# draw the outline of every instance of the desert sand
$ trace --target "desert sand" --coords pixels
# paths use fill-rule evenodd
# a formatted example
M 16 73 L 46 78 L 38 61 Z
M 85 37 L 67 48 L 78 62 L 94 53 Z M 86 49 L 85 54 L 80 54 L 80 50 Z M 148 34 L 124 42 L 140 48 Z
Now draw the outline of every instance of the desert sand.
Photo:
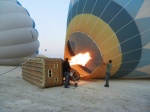
M 14 69 L 17 66 L 0 66 L 0 112 L 150 112 L 150 79 L 110 79 L 110 88 L 105 88 L 104 85 L 105 82 L 104 79 L 88 80 L 80 80 L 78 87 L 74 87 L 73 81 L 69 89 L 65 89 L 62 84 L 62 86 L 54 87 L 43 89 L 40 88 L 22 79 L 22 74 L 21 67 L 18 68 L 5 74 L 1 74 L 7 71 Z

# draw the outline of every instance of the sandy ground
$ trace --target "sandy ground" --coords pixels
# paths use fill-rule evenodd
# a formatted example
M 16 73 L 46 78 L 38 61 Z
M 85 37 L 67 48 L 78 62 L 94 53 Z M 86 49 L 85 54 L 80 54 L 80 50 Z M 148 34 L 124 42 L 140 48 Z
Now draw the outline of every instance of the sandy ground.
M 81 80 L 78 87 L 74 87 L 74 85 L 71 85 L 69 89 L 66 89 L 62 87 L 64 86 L 55 87 L 44 89 L 42 89 L 22 79 L 21 67 L 16 69 L 6 74 L 0 75 L 0 112 L 150 112 L 150 80 L 127 80 L 116 79 L 110 80 L 110 87 L 106 88 L 103 86 L 105 82 L 101 79 L 102 80 L 89 80 L 87 81 Z M 0 66 L 0 73 L 1 73 L 12 69 L 16 67 L 4 66 Z

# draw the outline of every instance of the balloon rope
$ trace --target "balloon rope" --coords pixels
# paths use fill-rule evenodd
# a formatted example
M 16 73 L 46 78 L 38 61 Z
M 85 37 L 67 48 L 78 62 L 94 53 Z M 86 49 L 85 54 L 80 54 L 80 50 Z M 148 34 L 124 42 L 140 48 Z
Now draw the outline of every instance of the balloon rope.
M 132 60 L 134 61 L 130 61 L 122 63 L 121 64 L 123 64 L 135 62 L 140 60 Z M 150 58 L 145 58 L 147 59 L 142 59 L 139 61 L 143 61 L 150 60 Z M 118 66 L 119 65 L 120 67 L 120 64 L 114 64 L 116 65 L 111 65 L 114 66 Z
M 27 62 L 31 60 L 30 58 L 29 60 L 28 60 L 16 67 L 10 70 L 0 74 L 1 75 L 7 74 L 8 73 L 20 67 Z
M 105 7 L 101 14 L 99 17 L 101 17 L 104 12 L 107 9 L 108 6 L 112 0 L 109 1 L 108 4 Z M 80 46 L 79 50 L 80 49 L 81 52 L 81 48 L 84 49 L 85 47 L 84 47 L 86 45 L 86 43 L 88 40 L 86 40 L 84 41 L 84 45 L 82 45 L 82 47 Z M 92 14 L 93 11 L 95 9 L 95 7 L 98 0 L 96 0 L 93 7 L 93 9 L 92 9 L 91 14 Z M 88 17 L 86 24 L 89 22 L 89 19 L 90 19 L 91 15 Z M 96 21 L 94 26 L 95 26 L 99 19 L 97 19 L 97 21 Z M 91 48 L 91 46 L 86 47 L 88 49 L 90 47 Z M 94 27 L 92 29 L 90 32 L 93 30 Z M 86 25 L 85 26 L 84 28 L 86 27 Z M 84 32 L 81 32 L 84 33 Z M 90 33 L 89 34 L 90 35 Z M 83 13 L 83 12 L 82 13 Z M 84 31 L 84 30 L 83 30 Z M 92 38 L 91 39 L 92 39 Z M 94 42 L 94 41 L 93 41 Z
M 121 45 L 123 43 L 139 35 L 146 33 L 148 31 L 150 31 L 150 29 L 148 29 L 136 35 L 131 37 L 132 38 L 127 39 L 121 43 L 120 44 Z M 133 19 L 133 20 L 129 22 L 121 28 L 115 33 L 116 34 L 128 25 L 136 19 Z M 100 47 L 102 47 L 108 40 L 114 36 L 114 33 L 113 35 L 112 35 L 106 40 L 102 43 Z M 119 44 L 117 45 L 114 47 L 103 53 L 104 54 L 116 47 L 119 46 Z M 145 14 L 147 11 L 146 9 L 145 13 L 144 11 L 141 16 Z
M 116 32 L 115 33 L 115 34 L 111 35 L 108 39 L 103 42 L 100 47 L 102 47 L 103 43 L 104 44 L 112 37 L 120 31 L 128 25 L 136 19 L 134 19 L 132 20 L 122 27 Z M 146 9 L 145 13 L 144 11 L 141 16 L 145 14 L 147 11 Z M 150 8 L 149 7 L 149 9 L 150 9 Z M 145 31 L 144 30 L 144 32 L 145 32 Z M 142 33 L 141 32 L 141 34 L 142 34 Z
M 102 12 L 99 17 L 96 21 L 94 25 L 91 29 L 89 33 L 89 37 L 90 36 L 93 30 L 97 23 L 99 19 L 100 17 L 101 19 L 101 17 L 111 2 L 113 0 L 110 0 L 107 4 Z M 90 46 L 88 46 L 87 49 L 92 47 Z M 92 42 L 97 43 L 95 41 Z M 100 50 L 99 47 L 98 49 Z M 95 8 L 95 7 L 94 6 L 94 8 Z M 94 10 L 94 9 L 93 8 L 93 10 Z M 92 12 L 91 11 L 91 13 L 92 13 Z M 82 45 L 82 47 L 83 47 L 83 46 Z
M 101 14 L 97 20 L 89 33 L 89 35 L 90 35 L 97 23 L 99 19 L 100 17 L 101 19 L 101 17 L 105 11 L 112 0 L 110 0 L 106 6 L 105 7 Z
M 76 13 L 75 15 L 77 15 L 77 12 L 79 1 L 77 1 Z M 73 26 L 75 26 L 72 28 L 75 28 L 76 24 L 75 25 L 76 22 L 76 18 Z
M 79 1 L 77 1 L 76 14 L 77 16 L 78 4 L 79 6 Z M 75 29 L 76 23 L 76 18 L 73 26 L 74 30 Z M 76 36 L 75 41 L 77 40 L 77 35 L 74 36 Z
M 136 35 L 131 37 L 132 38 L 129 38 L 117 45 L 111 48 L 105 52 L 102 54 L 104 54 L 112 50 L 122 44 L 125 43 L 125 42 L 130 40 L 134 38 L 147 32 L 150 31 L 150 29 L 146 30 Z
M 83 7 L 82 14 L 83 14 L 87 2 L 87 0 L 85 1 L 84 7 Z M 80 38 L 78 38 L 78 35 L 75 35 L 75 37 L 74 38 L 76 39 L 74 41 L 77 41 L 77 39 L 80 39 Z M 79 0 L 77 5 L 77 8 L 76 8 L 76 15 L 77 15 L 77 9 L 78 9 Z M 82 16 L 80 17 L 79 24 L 78 24 L 78 27 L 80 25 L 80 22 L 81 22 Z M 74 29 L 76 24 L 75 23 L 76 21 L 74 22 Z M 85 44 L 86 42 L 85 41 L 83 42 Z M 71 17 L 72 18 L 72 17 Z M 71 28 L 70 29 L 71 29 Z M 74 33 L 74 32 L 73 32 Z M 76 37 L 76 38 L 75 37 Z
M 77 12 L 79 1 L 77 1 L 76 14 L 77 16 Z M 76 25 L 76 23 L 75 25 L 76 21 L 76 19 L 73 26 L 74 29 Z M 71 30 L 71 29 L 70 27 L 68 32 L 72 31 Z M 69 35 L 69 38 L 71 38 L 71 35 L 73 34 Z M 75 42 L 77 39 L 78 38 L 75 38 Z M 75 35 L 76 37 L 78 36 L 76 35 Z M 72 14 L 71 17 L 72 19 Z M 72 33 L 74 33 L 73 31 Z M 72 6 L 72 8 L 73 8 L 73 7 Z M 71 11 L 72 11 L 72 10 L 71 9 Z
M 83 29 L 86 28 L 86 26 L 91 16 L 92 13 L 94 9 L 98 0 L 96 0 L 92 9 L 90 13 L 90 15 L 86 21 L 85 25 Z M 84 40 L 84 43 L 82 42 L 82 46 L 86 46 L 87 45 L 88 39 L 86 39 Z M 88 45 L 88 47 L 86 47 L 87 50 L 90 47 L 91 48 L 91 46 Z M 84 49 L 85 50 L 85 48 L 83 47 L 80 48 L 81 51 L 82 51 L 81 49 Z M 84 34 L 84 32 L 83 33 Z M 90 36 L 88 35 L 88 36 Z M 93 39 L 91 38 L 91 39 Z M 83 30 L 84 31 L 84 30 Z M 87 35 L 87 34 L 86 35 Z M 90 38 L 90 37 L 89 38 Z
M 110 0 L 106 6 L 105 7 L 100 16 L 101 17 L 104 12 L 105 11 L 112 0 Z M 96 1 L 91 12 L 92 13 L 98 0 L 96 0 Z M 84 5 L 84 7 L 82 13 L 84 12 L 84 9 L 86 5 L 87 0 L 86 1 Z M 77 16 L 77 12 L 79 1 L 78 2 L 76 10 L 76 14 Z M 74 23 L 74 29 L 76 24 L 76 19 Z M 76 34 L 76 40 L 74 41 L 76 41 L 78 37 L 77 36 Z M 94 26 L 95 26 L 98 21 L 98 18 L 97 21 Z M 81 21 L 82 16 L 81 15 L 80 21 Z M 89 16 L 88 21 L 90 18 Z M 86 25 L 88 22 L 87 20 Z M 95 27 L 91 28 L 93 29 Z M 72 28 L 68 29 L 71 30 L 71 29 Z M 85 40 L 84 43 L 86 43 Z M 86 39 L 86 41 L 87 41 L 87 40 Z M 79 22 L 79 23 L 80 23 L 80 22 Z M 91 31 L 92 31 L 92 30 L 91 30 Z
M 131 1 L 131 0 L 118 12 L 112 19 L 100 32 L 96 38 L 98 38 L 101 33 L 105 30 L 114 19 L 121 13 L 124 9 Z
M 114 32 L 116 33 L 112 35 L 99 46 L 101 47 L 111 38 L 120 31 L 128 25 L 136 19 L 134 19 L 132 20 L 122 27 L 116 32 Z M 143 32 L 132 37 L 131 38 L 131 39 L 135 37 L 144 33 L 150 30 L 150 29 L 144 31 Z M 105 53 L 109 51 L 118 46 L 120 45 L 118 45 L 114 47 L 103 53 Z M 141 16 L 145 14 L 147 11 L 146 9 L 142 14 Z M 130 39 L 127 39 L 127 41 L 130 40 Z M 121 44 L 125 42 L 126 40 L 125 41 L 121 43 Z M 148 9 L 150 9 L 149 7 Z
M 141 50 L 142 48 L 138 48 L 138 49 L 136 49 L 126 52 L 125 53 L 121 54 L 114 57 L 112 59 L 118 58 L 120 56 L 124 54 L 128 54 L 128 53 L 134 52 L 134 51 Z M 150 31 L 150 29 L 147 30 L 142 32 L 140 34 L 138 34 L 132 37 L 133 38 L 144 33 L 148 31 Z M 115 48 L 116 47 L 119 46 L 119 44 L 110 49 L 104 53 L 102 54 L 104 54 Z M 135 61 L 137 61 L 137 60 L 134 60 L 134 61 L 124 62 L 124 63 L 130 63 Z M 130 39 L 128 39 L 123 42 L 121 44 L 131 39 L 131 38 Z M 146 60 L 146 59 L 142 59 L 140 60 L 141 61 L 141 60 Z M 113 66 L 117 66 L 117 65 L 113 65 Z M 149 60 L 150 58 L 148 58 Z M 139 61 L 139 60 L 138 60 Z M 122 63 L 123 64 L 123 63 Z
M 139 35 L 140 35 L 147 32 L 148 31 L 150 31 L 150 29 L 149 29 L 147 30 L 146 30 L 142 32 L 141 33 L 131 37 L 132 38 L 127 39 L 121 43 L 111 48 L 102 54 L 104 54 L 108 52 L 116 47 L 117 47 L 125 42 L 138 36 Z M 136 19 L 134 19 L 132 20 L 122 27 L 114 34 L 112 35 L 99 46 L 101 47 L 111 38 L 120 31 L 128 25 Z M 145 14 L 147 11 L 147 10 L 143 12 L 141 16 Z M 149 7 L 148 9 L 150 9 Z
M 0 74 L 1 75 L 3 75 L 12 71 L 20 67 L 21 66 L 18 66 L 10 70 Z
M 97 2 L 95 2 L 91 12 L 90 15 L 87 20 L 83 29 L 87 27 L 86 26 L 90 19 L 91 15 L 92 14 L 95 7 L 98 0 L 95 1 Z
M 99 17 L 100 18 L 103 14 L 111 2 L 113 0 L 109 0 L 109 1 L 103 10 Z M 97 23 L 99 19 L 97 19 L 97 20 L 92 28 L 89 33 L 89 38 L 90 36 L 90 35 Z M 90 14 L 91 14 L 92 14 L 95 8 L 96 4 L 98 0 L 96 0 L 94 4 L 93 8 Z M 86 28 L 86 26 L 88 23 L 90 19 L 91 15 L 90 15 L 88 19 L 87 20 L 86 24 L 84 28 Z M 88 47 L 85 49 L 91 48 L 91 46 L 89 44 Z M 93 41 L 96 45 L 97 47 L 97 43 L 93 40 Z M 86 42 L 85 43 L 89 40 L 85 40 Z M 98 47 L 99 51 L 101 50 L 99 49 Z M 102 58 L 102 53 L 101 56 Z M 92 38 L 91 37 L 91 39 L 92 39 Z
M 99 17 L 101 17 L 105 11 L 112 0 L 110 0 L 107 4 Z M 98 0 L 96 0 L 93 7 L 91 11 L 91 15 L 94 10 L 96 5 L 96 4 Z M 76 37 L 75 41 L 79 40 L 81 38 L 78 38 L 78 35 L 75 35 Z M 85 41 L 81 43 L 84 44 L 83 46 L 87 43 L 85 42 L 89 40 L 85 40 Z M 76 10 L 76 14 L 77 16 L 77 11 L 79 2 L 78 2 Z M 89 16 L 87 20 L 86 24 L 89 22 L 90 16 Z M 82 12 L 83 14 L 84 10 L 87 0 L 84 5 L 84 7 Z M 76 19 L 74 23 L 74 29 L 76 24 Z M 82 50 L 80 49 L 84 49 L 84 48 L 80 48 L 79 52 L 80 51 Z M 97 21 L 95 24 L 95 26 L 98 21 L 98 18 Z M 81 20 L 82 16 L 81 16 L 80 21 L 81 23 Z M 96 44 L 94 41 L 93 42 Z M 90 47 L 92 46 L 87 46 Z M 82 33 L 84 33 L 83 31 Z M 86 28 L 86 25 L 85 26 Z M 94 28 L 94 27 L 93 26 L 93 28 Z M 92 31 L 92 30 L 91 29 L 91 31 Z M 77 50 L 76 51 L 77 53 Z
M 71 13 L 71 19 L 72 17 L 72 10 L 70 11 Z M 71 27 L 69 30 L 69 33 L 72 29 Z M 68 18 L 69 18 L 69 17 L 68 16 Z
M 80 18 L 78 26 L 80 26 L 81 21 L 83 14 L 87 1 L 87 0 L 86 1 L 83 8 L 82 14 Z
M 110 24 L 118 15 L 131 1 L 131 0 L 117 13 L 109 23 Z M 111 2 L 113 0 L 110 0 L 107 4 L 99 17 L 100 18 L 103 14 Z M 93 30 L 99 19 L 98 18 L 91 30 L 89 34 L 90 35 Z M 91 12 L 92 13 L 94 9 L 97 2 L 97 0 L 96 1 Z M 100 33 L 108 26 L 104 26 L 106 27 L 102 29 L 102 30 L 98 35 L 99 37 Z M 84 10 L 87 0 L 84 5 L 83 12 L 82 12 L 83 14 Z M 87 24 L 89 19 L 90 19 L 90 16 L 87 20 L 86 24 Z M 79 24 L 80 25 L 81 20 L 82 16 L 81 16 Z M 85 40 L 84 43 L 86 43 Z M 85 26 L 86 26 L 86 25 L 85 24 Z M 96 38 L 97 38 L 97 37 L 96 36 Z M 77 38 L 76 37 L 76 39 L 77 39 Z M 99 48 L 99 50 L 100 50 L 100 49 Z

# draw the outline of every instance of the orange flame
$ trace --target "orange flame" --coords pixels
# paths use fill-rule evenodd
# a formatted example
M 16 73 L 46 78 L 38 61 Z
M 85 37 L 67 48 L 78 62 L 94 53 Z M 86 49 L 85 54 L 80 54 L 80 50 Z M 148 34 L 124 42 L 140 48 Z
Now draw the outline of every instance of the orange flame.
M 70 65 L 75 65 L 79 64 L 80 65 L 85 66 L 87 62 L 91 59 L 89 52 L 88 52 L 84 54 L 80 53 L 73 57 L 71 57 Z

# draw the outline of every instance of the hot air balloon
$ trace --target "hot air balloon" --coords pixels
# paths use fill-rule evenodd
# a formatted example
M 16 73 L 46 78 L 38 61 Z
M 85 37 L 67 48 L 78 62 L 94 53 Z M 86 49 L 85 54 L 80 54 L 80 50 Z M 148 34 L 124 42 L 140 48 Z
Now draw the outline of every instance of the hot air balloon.
M 35 24 L 33 20 L 30 16 L 28 12 L 18 1 L 14 0 L 0 0 L 0 65 L 18 65 L 21 63 L 21 59 L 25 57 L 35 57 L 39 47 L 38 34 L 37 30 L 35 28 Z
M 80 53 L 86 53 L 88 52 L 91 58 L 87 62 L 84 66 L 77 64 L 71 67 L 75 69 L 81 74 L 81 77 L 86 78 L 105 78 L 106 65 L 102 64 L 105 62 L 108 62 L 108 60 L 112 60 L 112 64 L 111 75 L 112 78 L 150 78 L 150 18 L 150 0 L 71 0 L 69 9 L 68 13 L 67 26 L 67 31 L 65 45 L 64 57 L 70 59 Z

